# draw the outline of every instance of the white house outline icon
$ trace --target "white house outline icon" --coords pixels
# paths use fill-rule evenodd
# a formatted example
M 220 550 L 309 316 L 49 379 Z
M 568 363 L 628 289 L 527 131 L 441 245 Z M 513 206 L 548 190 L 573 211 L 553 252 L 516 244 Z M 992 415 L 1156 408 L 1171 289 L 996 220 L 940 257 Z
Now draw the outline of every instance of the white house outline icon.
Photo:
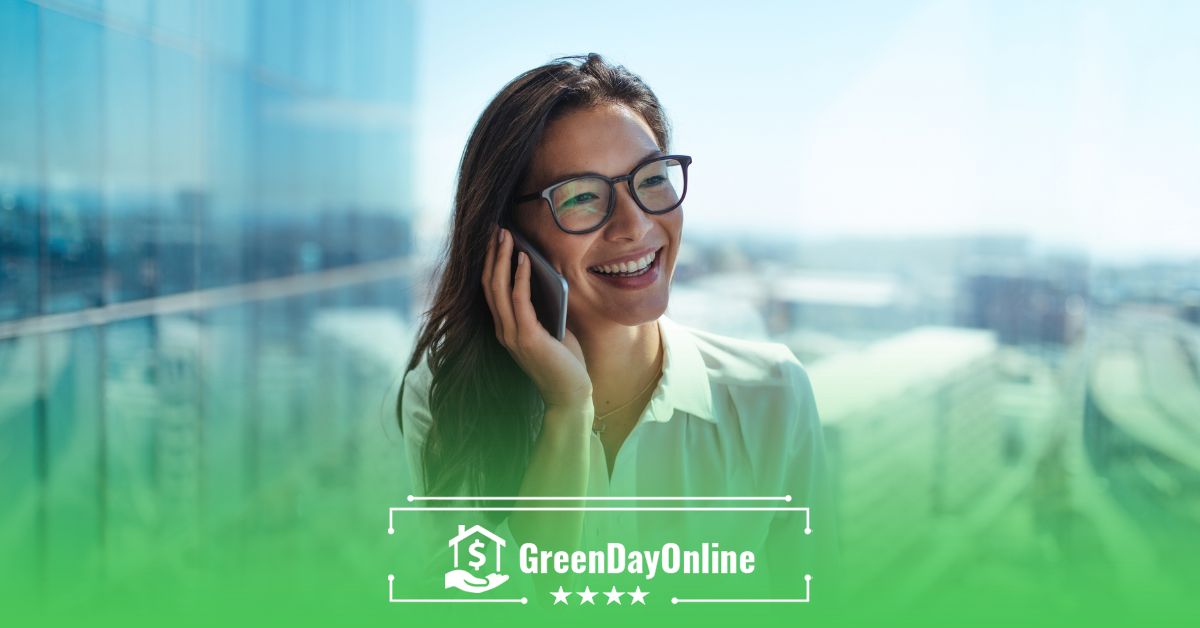
M 454 561 L 453 568 L 459 569 L 459 544 L 464 540 L 476 534 L 482 534 L 489 538 L 495 545 L 495 571 L 500 573 L 501 567 L 501 548 L 506 546 L 506 541 L 502 538 L 494 534 L 482 526 L 477 524 L 468 529 L 462 524 L 458 524 L 459 533 L 448 541 L 448 546 L 453 546 L 454 550 Z

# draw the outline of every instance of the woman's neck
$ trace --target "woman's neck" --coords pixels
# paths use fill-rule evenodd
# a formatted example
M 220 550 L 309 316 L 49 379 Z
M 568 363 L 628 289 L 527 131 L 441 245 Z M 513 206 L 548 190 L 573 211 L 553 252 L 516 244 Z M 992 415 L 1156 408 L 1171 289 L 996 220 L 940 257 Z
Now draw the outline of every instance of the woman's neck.
M 656 320 L 634 327 L 615 324 L 596 329 L 574 331 L 582 349 L 593 388 L 593 397 L 596 413 L 601 414 L 618 407 L 643 390 L 651 379 L 656 377 L 661 367 L 662 351 L 659 327 Z

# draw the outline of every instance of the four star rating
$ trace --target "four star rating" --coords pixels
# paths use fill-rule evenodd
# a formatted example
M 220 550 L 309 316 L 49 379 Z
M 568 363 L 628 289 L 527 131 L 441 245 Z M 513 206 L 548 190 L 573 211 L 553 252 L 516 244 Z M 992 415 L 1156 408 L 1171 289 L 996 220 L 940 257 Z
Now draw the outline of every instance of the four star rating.
M 557 591 L 549 592 L 554 598 L 554 605 L 562 604 L 569 605 L 569 597 L 574 594 L 580 597 L 579 605 L 587 604 L 596 605 L 594 599 L 600 592 L 591 590 L 589 586 L 585 586 L 584 590 L 580 592 L 567 591 L 560 585 Z M 607 604 L 622 604 L 621 598 L 627 594 L 630 598 L 630 605 L 639 604 L 646 605 L 645 599 L 648 593 L 641 590 L 639 585 L 632 591 L 626 592 L 618 591 L 614 585 L 609 592 L 603 592 L 607 599 Z

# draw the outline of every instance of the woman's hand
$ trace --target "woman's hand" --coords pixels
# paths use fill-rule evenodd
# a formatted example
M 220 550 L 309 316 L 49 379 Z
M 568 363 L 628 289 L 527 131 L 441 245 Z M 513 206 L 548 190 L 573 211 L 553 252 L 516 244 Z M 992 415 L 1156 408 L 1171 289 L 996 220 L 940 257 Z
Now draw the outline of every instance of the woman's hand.
M 592 386 L 580 344 L 571 331 L 567 330 L 561 343 L 538 322 L 532 302 L 530 289 L 531 265 L 524 252 L 520 253 L 515 278 L 511 271 L 513 239 L 506 229 L 500 228 L 498 237 L 490 239 L 482 277 L 483 290 L 494 320 L 496 336 L 536 385 L 547 407 L 547 415 L 552 410 L 567 410 L 569 415 L 592 414 Z

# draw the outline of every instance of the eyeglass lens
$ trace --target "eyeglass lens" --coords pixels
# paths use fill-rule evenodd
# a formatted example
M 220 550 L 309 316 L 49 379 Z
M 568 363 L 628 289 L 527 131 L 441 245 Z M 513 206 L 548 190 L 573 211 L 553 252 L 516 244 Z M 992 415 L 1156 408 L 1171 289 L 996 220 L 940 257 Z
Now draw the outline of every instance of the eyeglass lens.
M 551 190 L 550 199 L 559 223 L 564 229 L 578 231 L 593 228 L 603 221 L 608 209 L 613 188 L 607 180 L 597 177 L 586 176 L 567 181 Z M 633 188 L 637 199 L 645 210 L 652 212 L 666 211 L 677 205 L 685 190 L 684 167 L 676 159 L 662 159 L 645 164 L 633 174 Z

